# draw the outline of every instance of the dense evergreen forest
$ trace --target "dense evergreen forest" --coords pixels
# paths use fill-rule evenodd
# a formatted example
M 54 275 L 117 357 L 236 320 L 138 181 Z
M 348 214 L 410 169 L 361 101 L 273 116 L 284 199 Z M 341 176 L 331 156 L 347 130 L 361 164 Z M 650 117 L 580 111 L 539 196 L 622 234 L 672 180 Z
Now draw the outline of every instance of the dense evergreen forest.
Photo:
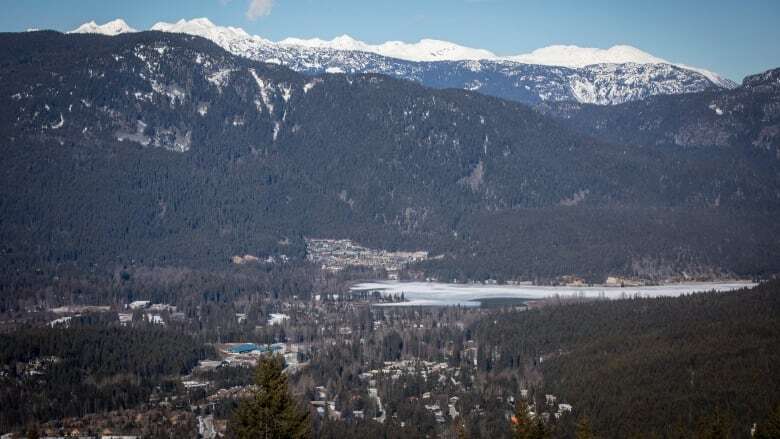
M 510 370 L 521 371 L 528 380 L 529 387 L 558 396 L 578 408 L 578 414 L 589 417 L 594 432 L 601 437 L 692 437 L 717 424 L 728 437 L 748 437 L 752 424 L 763 422 L 780 402 L 780 301 L 780 282 L 772 281 L 752 289 L 723 293 L 698 294 L 675 298 L 615 300 L 546 307 L 539 310 L 503 313 L 492 319 L 483 319 L 472 328 L 480 343 L 481 367 L 495 373 Z
M 28 328 L 8 334 L 0 334 L 0 363 L 9 369 L 0 369 L 0 430 L 6 430 L 30 423 L 120 409 L 134 408 L 149 401 L 150 395 L 180 386 L 174 379 L 177 375 L 185 373 L 213 351 L 190 335 L 149 324 L 143 327 L 125 328 L 93 320 L 75 321 L 67 328 Z
M 63 265 L 51 270 L 38 269 L 28 273 L 15 273 L 10 270 L 3 271 L 0 277 L 0 313 L 22 318 L 26 312 L 41 311 L 64 305 L 112 305 L 121 306 L 135 300 L 151 300 L 157 303 L 167 303 L 177 306 L 184 312 L 207 312 L 213 306 L 215 312 L 229 312 L 228 306 L 239 306 L 250 301 L 259 302 L 263 299 L 310 299 L 312 291 L 335 292 L 345 285 L 339 276 L 320 275 L 318 267 L 303 263 L 291 263 L 279 265 L 228 266 L 221 270 L 199 270 L 182 267 L 160 267 L 130 266 L 120 267 L 110 272 L 100 268 L 87 272 L 75 265 Z
M 752 154 L 766 150 L 777 157 L 780 150 L 780 111 L 777 106 L 780 101 L 780 69 L 773 69 L 746 77 L 741 86 L 729 91 L 713 90 L 700 93 L 650 97 L 644 100 L 613 106 L 588 105 L 569 102 L 542 104 L 538 108 L 541 112 L 554 115 L 576 130 L 614 143 L 634 145 L 665 146 L 672 145 L 677 148 L 704 148 L 708 152 L 725 149 L 738 151 L 742 154 Z
M 381 249 L 423 249 L 445 257 L 421 268 L 442 279 L 534 279 L 575 273 L 597 281 L 612 273 L 658 278 L 681 275 L 708 277 L 724 275 L 761 276 L 780 271 L 780 231 L 776 222 L 778 175 L 774 152 L 759 148 L 652 148 L 593 140 L 523 105 L 458 90 L 436 90 L 378 75 L 325 75 L 314 78 L 231 55 L 206 40 L 196 37 L 148 32 L 112 37 L 35 32 L 0 35 L 0 209 L 0 261 L 9 277 L 39 269 L 50 274 L 65 265 L 110 272 L 122 266 L 168 266 L 223 270 L 233 255 L 286 255 L 300 260 L 305 254 L 304 237 L 344 237 Z
M 5 313 L 19 319 L 12 331 L 5 319 L 0 336 L 0 392 L 4 408 L 1 428 L 7 430 L 70 417 L 81 417 L 132 410 L 140 414 L 170 400 L 171 407 L 189 411 L 189 404 L 219 390 L 251 383 L 251 369 L 223 367 L 203 373 L 193 369 L 198 360 L 219 358 L 212 345 L 220 341 L 286 342 L 307 345 L 306 368 L 290 375 L 292 395 L 305 402 L 319 399 L 317 386 L 323 386 L 337 405 L 343 419 L 315 416 L 312 421 L 316 437 L 420 437 L 464 431 L 470 437 L 510 437 L 513 428 L 508 416 L 526 388 L 538 414 L 555 409 L 544 402 L 546 393 L 558 396 L 558 402 L 572 404 L 573 412 L 544 422 L 545 438 L 572 437 L 579 421 L 586 417 L 596 437 L 655 437 L 689 437 L 716 428 L 726 432 L 725 437 L 747 437 L 753 422 L 762 426 L 780 399 L 777 373 L 780 306 L 780 282 L 772 281 L 752 289 L 725 293 L 704 293 L 676 298 L 566 301 L 524 311 L 507 308 L 381 308 L 359 299 L 319 302 L 308 296 L 293 299 L 301 288 L 319 294 L 344 291 L 344 279 L 293 266 L 264 274 L 256 267 L 245 267 L 219 279 L 206 273 L 132 270 L 117 273 L 115 286 L 81 284 L 87 298 L 104 288 L 115 304 L 138 299 L 174 302 L 182 316 L 175 320 L 167 311 L 161 314 L 168 324 L 164 327 L 148 323 L 137 310 L 131 325 L 121 326 L 114 312 L 87 314 L 51 328 L 17 310 Z M 404 374 L 397 379 L 380 375 L 372 385 L 360 375 L 397 360 L 441 362 L 458 370 L 457 384 L 434 375 Z M 459 417 L 438 423 L 426 406 L 438 401 L 442 408 L 456 394 Z M 369 395 L 368 386 L 378 388 L 389 421 L 383 424 L 371 419 L 381 414 Z M 185 378 L 210 382 L 209 393 L 181 389 Z M 224 401 L 208 412 L 229 419 L 238 402 Z M 290 315 L 287 325 L 265 325 L 267 315 L 282 310 Z M 69 282 L 50 291 L 52 299 L 78 284 Z M 147 283 L 156 276 L 168 279 L 164 289 Z M 463 354 L 470 348 L 477 348 L 475 359 Z M 234 318 L 239 311 L 247 316 L 243 323 Z M 199 407 L 190 416 L 205 413 Z
M 728 278 L 774 279 L 780 270 L 780 69 L 749 77 L 737 88 L 654 98 L 611 107 L 541 102 L 536 108 L 463 90 L 435 89 L 381 75 L 305 74 L 235 56 L 201 37 L 145 31 L 113 37 L 43 32 L 0 34 L 0 432 L 62 427 L 65 421 L 144 434 L 151 425 L 159 436 L 191 437 L 204 419 L 233 420 L 227 436 L 253 437 L 283 416 L 273 432 L 304 437 L 606 437 L 749 437 L 752 425 L 769 426 L 780 404 L 780 280 L 770 280 L 750 290 L 655 299 L 502 301 L 480 308 L 385 307 L 404 298 L 349 290 L 355 281 L 387 277 L 386 266 L 328 270 L 307 259 L 306 238 L 347 238 L 377 250 L 427 250 L 431 258 L 400 270 L 400 278 L 554 283 L 571 274 L 596 283 L 616 274 L 651 281 Z M 284 354 L 251 370 L 252 358 L 233 355 L 230 346 L 247 343 L 275 345 Z

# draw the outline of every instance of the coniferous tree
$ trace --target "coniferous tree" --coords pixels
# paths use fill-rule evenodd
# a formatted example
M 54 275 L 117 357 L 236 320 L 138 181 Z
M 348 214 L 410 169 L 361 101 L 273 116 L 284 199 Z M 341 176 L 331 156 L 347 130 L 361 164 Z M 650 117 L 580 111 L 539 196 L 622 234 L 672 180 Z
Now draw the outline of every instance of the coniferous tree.
M 698 430 L 696 436 L 703 439 L 725 439 L 733 436 L 734 424 L 733 419 L 727 414 L 722 413 L 720 409 L 717 409 L 713 415 L 702 418 L 699 422 Z
M 467 439 L 468 435 L 466 429 L 465 423 L 462 418 L 459 416 L 454 420 L 455 424 L 455 434 L 457 439 Z
M 312 428 L 308 411 L 302 409 L 289 393 L 287 377 L 283 372 L 283 359 L 278 356 L 261 358 L 255 374 L 255 383 L 258 387 L 251 398 L 242 402 L 235 413 L 230 425 L 231 432 L 234 437 L 244 439 L 308 438 L 312 436 Z
M 541 417 L 537 417 L 536 420 L 531 429 L 530 436 L 528 436 L 532 439 L 545 439 L 550 436 L 549 432 Z
M 775 439 L 780 438 L 780 405 L 777 405 L 771 413 L 766 421 L 757 425 L 754 436 L 755 439 Z
M 583 416 L 579 418 L 576 428 L 575 433 L 576 439 L 592 439 L 595 437 L 592 431 L 590 426 L 590 422 L 587 416 Z
M 27 439 L 38 439 L 40 436 L 37 426 L 33 425 L 27 429 L 27 431 L 26 435 Z
M 516 410 L 513 419 L 513 439 L 528 439 L 532 437 L 534 426 L 530 417 L 527 403 L 523 399 L 518 399 Z

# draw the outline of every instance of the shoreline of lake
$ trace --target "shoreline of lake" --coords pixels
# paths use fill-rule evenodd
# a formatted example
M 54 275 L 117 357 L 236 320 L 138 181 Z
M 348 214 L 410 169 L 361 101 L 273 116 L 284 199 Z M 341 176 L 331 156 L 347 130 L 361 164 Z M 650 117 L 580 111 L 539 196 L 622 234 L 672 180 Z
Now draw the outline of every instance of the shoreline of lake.
M 419 282 L 383 281 L 361 282 L 357 283 L 350 288 L 351 291 L 379 291 L 383 296 L 403 295 L 406 301 L 381 304 L 381 306 L 480 306 L 480 299 L 514 299 L 537 300 L 556 298 L 595 298 L 616 299 L 636 297 L 675 297 L 686 294 L 712 292 L 721 292 L 753 287 L 757 283 L 746 281 L 697 282 L 676 283 L 648 286 L 628 286 L 624 287 L 602 286 L 559 286 L 513 285 L 456 284 L 436 282 Z

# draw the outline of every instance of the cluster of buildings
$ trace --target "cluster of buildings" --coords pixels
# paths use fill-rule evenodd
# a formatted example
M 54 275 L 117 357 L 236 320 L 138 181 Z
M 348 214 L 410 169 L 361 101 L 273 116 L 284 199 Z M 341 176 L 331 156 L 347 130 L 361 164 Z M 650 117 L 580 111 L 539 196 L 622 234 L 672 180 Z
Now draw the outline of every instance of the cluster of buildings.
M 318 395 L 318 400 L 309 401 L 310 403 L 315 409 L 319 416 L 323 417 L 327 415 L 331 420 L 337 420 L 341 419 L 341 412 L 336 410 L 336 400 L 328 400 L 326 391 L 324 387 L 320 386 L 315 389 Z
M 108 306 L 80 305 L 71 305 L 67 306 L 63 306 L 49 309 L 49 311 L 59 316 L 63 316 L 50 321 L 47 325 L 53 328 L 57 327 L 66 328 L 70 326 L 73 317 L 79 317 L 89 313 L 100 313 L 107 312 L 112 309 Z
M 250 254 L 246 254 L 243 256 L 237 255 L 232 257 L 231 260 L 234 264 L 239 265 L 243 265 L 253 263 L 263 263 L 267 264 L 286 263 L 289 261 L 289 256 L 282 254 L 278 256 L 269 256 L 265 258 L 261 258 Z
M 282 324 L 290 318 L 288 315 L 280 313 L 271 313 L 267 322 L 269 326 L 274 325 L 280 325 Z
M 297 367 L 300 365 L 299 358 L 299 354 L 302 349 L 299 344 L 279 343 L 267 344 L 245 343 L 231 343 L 223 345 L 219 352 L 224 356 L 221 360 L 201 360 L 197 368 L 201 370 L 211 370 L 221 367 L 255 367 L 262 356 L 269 354 L 277 354 L 283 357 L 287 367 Z
M 431 404 L 425 404 L 425 408 L 433 414 L 437 423 L 442 424 L 446 422 L 445 413 L 437 401 Z M 455 419 L 460 414 L 456 408 L 459 398 L 458 396 L 453 396 L 448 398 L 447 413 L 451 419 Z M 422 395 L 422 400 L 427 400 L 431 399 L 431 395 L 429 391 Z
M 640 280 L 621 277 L 615 276 L 610 276 L 606 278 L 605 286 L 619 287 L 632 286 L 641 286 L 646 283 Z
M 110 311 L 110 306 L 83 305 L 70 305 L 68 306 L 63 306 L 50 309 L 50 311 L 56 314 L 76 314 L 93 313 L 106 312 Z
M 450 366 L 445 362 L 435 362 L 419 360 L 401 360 L 390 362 L 384 362 L 384 368 L 372 370 L 360 374 L 360 378 L 370 382 L 380 376 L 389 377 L 393 380 L 398 380 L 404 375 L 418 375 L 427 381 L 429 377 L 436 376 L 438 381 L 443 384 L 449 381 L 452 385 L 459 386 L 462 384 L 457 380 L 460 376 L 461 372 L 459 367 Z
M 388 377 L 393 381 L 400 379 L 403 375 L 416 375 L 422 377 L 426 382 L 432 379 L 436 384 L 460 391 L 464 391 L 464 387 L 460 380 L 461 374 L 460 367 L 454 367 L 445 362 L 438 362 L 419 360 L 401 360 L 392 362 L 385 362 L 383 368 L 362 373 L 359 377 L 363 380 L 367 380 L 369 384 L 369 396 L 377 399 L 376 379 L 380 377 Z M 432 413 L 437 423 L 442 424 L 447 422 L 447 418 L 454 419 L 460 414 L 457 407 L 460 398 L 456 396 L 446 396 L 446 407 L 442 406 L 439 401 L 434 401 L 430 392 L 425 392 L 419 397 L 426 409 Z
M 283 356 L 287 369 L 305 366 L 299 362 L 299 345 L 283 343 L 266 344 L 246 343 L 230 343 L 221 346 L 219 351 L 223 358 L 215 360 L 201 360 L 193 372 L 206 372 L 225 367 L 255 367 L 263 356 L 270 354 L 278 354 Z M 218 389 L 215 393 L 208 397 L 209 401 L 228 399 L 236 399 L 249 395 L 254 386 L 240 386 L 227 389 Z M 213 388 L 212 382 L 195 379 L 195 374 L 180 377 L 183 387 L 188 390 Z
M 369 396 L 376 395 L 376 378 L 381 376 L 388 377 L 392 380 L 398 380 L 404 375 L 416 375 L 422 377 L 426 382 L 430 379 L 434 379 L 437 384 L 444 386 L 450 386 L 463 392 L 464 387 L 460 380 L 461 376 L 461 371 L 459 367 L 454 367 L 445 362 L 436 362 L 420 360 L 400 360 L 393 362 L 385 362 L 382 369 L 369 371 L 359 375 L 361 379 L 369 381 Z M 431 412 L 438 423 L 446 423 L 445 412 L 437 401 L 425 404 L 425 408 Z M 459 400 L 458 396 L 448 397 L 447 413 L 452 420 L 459 415 L 456 405 Z M 431 400 L 431 392 L 424 392 L 420 398 L 424 401 Z
M 153 303 L 148 300 L 137 300 L 124 305 L 117 314 L 119 323 L 124 327 L 132 323 L 134 318 L 134 313 L 138 312 L 142 313 L 142 319 L 153 324 L 166 325 L 164 315 L 173 320 L 181 321 L 186 319 L 185 313 L 177 312 L 176 306 L 162 303 Z M 102 313 L 111 311 L 113 307 L 107 306 L 81 305 L 73 305 L 49 309 L 49 311 L 60 316 L 48 322 L 48 326 L 53 327 L 66 328 L 70 326 L 74 317 L 78 318 L 88 313 Z
M 126 305 L 126 310 L 131 312 L 122 312 L 118 313 L 119 322 L 124 326 L 130 324 L 133 320 L 133 312 L 138 311 L 143 312 L 143 320 L 153 324 L 164 325 L 166 324 L 162 314 L 166 313 L 171 319 L 180 321 L 186 318 L 185 314 L 181 312 L 177 312 L 177 307 L 172 305 L 159 303 L 155 304 L 148 300 L 137 300 Z
M 549 422 L 552 415 L 558 420 L 565 413 L 571 413 L 573 410 L 573 406 L 566 403 L 558 403 L 558 398 L 552 394 L 546 394 L 545 397 L 544 406 L 537 408 L 533 402 L 529 402 L 528 409 L 528 416 L 533 419 L 537 416 L 541 416 L 544 422 Z M 529 393 L 527 389 L 521 389 L 520 393 L 522 398 L 528 400 Z M 539 415 L 538 410 L 544 410 Z
M 245 385 L 243 386 L 238 386 L 218 389 L 214 394 L 208 396 L 207 399 L 210 402 L 214 402 L 222 400 L 233 400 L 246 399 L 259 389 L 256 385 Z
M 429 254 L 425 251 L 407 252 L 392 252 L 367 248 L 359 245 L 348 239 L 320 239 L 306 238 L 308 260 L 320 266 L 323 270 L 336 271 L 341 270 L 348 266 L 368 267 L 375 269 L 383 269 L 389 272 L 391 276 L 397 276 L 397 272 L 409 264 L 426 260 Z
M 59 357 L 53 356 L 44 356 L 42 357 L 35 358 L 27 362 L 20 362 L 16 364 L 16 370 L 18 375 L 35 376 L 45 375 L 48 368 L 52 365 L 62 361 Z M 6 376 L 9 373 L 5 371 L 0 371 L 0 377 Z
M 315 388 L 315 399 L 309 402 L 315 409 L 318 415 L 322 417 L 328 416 L 330 420 L 340 420 L 342 417 L 342 412 L 336 409 L 336 399 L 330 399 L 327 390 L 324 386 L 319 386 Z M 381 399 L 378 395 L 378 391 L 374 382 L 373 387 L 368 387 L 368 393 L 369 399 L 373 400 L 377 406 L 378 416 L 372 419 L 380 423 L 384 423 L 386 419 L 386 415 L 382 404 Z M 353 410 L 352 417 L 356 419 L 365 419 L 365 412 L 362 410 Z
M 607 276 L 605 283 L 601 286 L 612 287 L 625 287 L 629 286 L 633 287 L 645 285 L 648 283 L 641 279 L 616 276 Z M 592 285 L 592 283 L 587 282 L 584 278 L 573 275 L 565 275 L 558 278 L 558 282 L 563 285 L 575 287 L 583 287 Z

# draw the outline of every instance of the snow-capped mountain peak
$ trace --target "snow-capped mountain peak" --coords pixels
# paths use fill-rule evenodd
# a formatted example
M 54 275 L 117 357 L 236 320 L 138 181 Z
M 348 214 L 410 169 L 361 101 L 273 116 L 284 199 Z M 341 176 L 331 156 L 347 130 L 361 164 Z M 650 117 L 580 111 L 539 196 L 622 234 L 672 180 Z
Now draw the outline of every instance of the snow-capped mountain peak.
M 626 45 L 617 45 L 606 49 L 581 47 L 574 45 L 554 45 L 534 50 L 530 53 L 505 57 L 507 60 L 530 64 L 549 65 L 579 68 L 596 64 L 620 64 L 631 63 L 642 64 L 671 63 L 634 47 Z
M 123 19 L 118 18 L 99 26 L 94 20 L 83 24 L 77 28 L 67 33 L 94 33 L 112 36 L 124 33 L 129 33 L 136 32 L 137 30 L 128 25 Z
M 289 38 L 276 42 L 252 35 L 240 28 L 216 25 L 207 18 L 197 18 L 173 23 L 157 22 L 150 30 L 203 36 L 232 53 L 260 61 L 285 65 L 295 70 L 316 74 L 324 72 L 380 73 L 442 86 L 442 78 L 454 75 L 465 79 L 461 87 L 503 97 L 510 96 L 524 101 L 574 99 L 581 102 L 613 104 L 661 93 L 670 94 L 700 91 L 713 84 L 732 89 L 735 83 L 707 70 L 669 62 L 630 45 L 617 45 L 606 49 L 582 47 L 571 45 L 556 45 L 537 49 L 529 53 L 511 56 L 499 56 L 488 50 L 466 47 L 451 42 L 433 39 L 423 39 L 415 43 L 392 41 L 372 45 L 344 34 L 330 40 Z M 92 21 L 71 32 L 90 32 L 111 35 L 135 31 L 119 18 L 101 26 Z M 494 70 L 506 79 L 490 85 L 489 70 Z M 448 75 L 433 75 L 440 69 L 451 69 Z M 544 78 L 544 85 L 534 82 L 540 77 Z M 481 74 L 483 63 L 486 70 Z
M 330 40 L 325 40 L 318 38 L 307 39 L 293 38 L 287 38 L 278 42 L 279 45 L 286 46 L 297 46 L 313 48 L 328 48 L 336 50 L 359 50 L 364 51 L 367 46 L 366 44 L 351 37 L 351 36 L 345 34 Z
M 206 38 L 213 41 L 219 45 L 225 47 L 236 41 L 247 40 L 254 40 L 260 42 L 269 42 L 258 36 L 252 36 L 241 28 L 226 26 L 219 26 L 210 21 L 208 18 L 194 18 L 196 19 L 186 20 L 182 19 L 174 23 L 159 22 L 153 25 L 150 30 L 166 32 L 182 33 L 199 36 Z
M 390 41 L 380 44 L 369 44 L 355 39 L 347 35 L 343 35 L 330 40 L 323 40 L 318 38 L 308 39 L 289 38 L 279 41 L 278 45 L 287 46 L 297 46 L 309 48 L 327 49 L 347 51 L 358 51 L 372 53 L 388 57 L 410 61 L 448 61 L 494 59 L 498 57 L 488 50 L 470 48 L 446 41 L 431 39 L 423 39 L 416 43 L 408 43 L 400 41 Z
M 671 62 L 655 56 L 629 45 L 616 45 L 606 49 L 581 47 L 574 45 L 554 45 L 534 50 L 530 53 L 505 57 L 504 59 L 520 63 L 578 68 L 599 64 L 670 64 L 688 70 L 694 71 L 703 75 L 718 86 L 729 88 L 736 86 L 734 82 L 708 70 Z

